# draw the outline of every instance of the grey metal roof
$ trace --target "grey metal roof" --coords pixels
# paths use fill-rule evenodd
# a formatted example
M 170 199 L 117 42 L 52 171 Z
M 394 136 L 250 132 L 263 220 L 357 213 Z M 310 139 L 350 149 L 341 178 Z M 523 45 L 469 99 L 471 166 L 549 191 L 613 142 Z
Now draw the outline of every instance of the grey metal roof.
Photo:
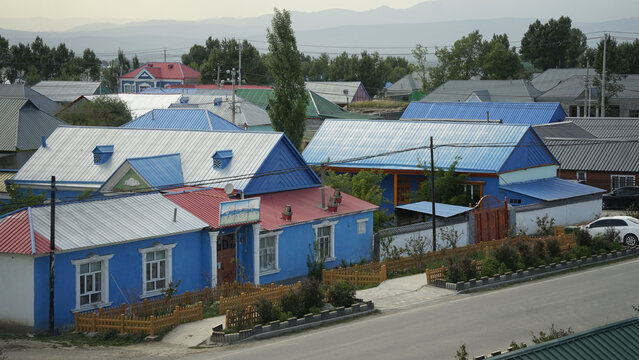
M 72 81 L 41 81 L 32 87 L 34 90 L 57 102 L 70 102 L 74 101 L 81 96 L 107 94 L 111 92 L 100 82 Z
M 22 84 L 0 84 L 0 97 L 24 98 L 28 99 L 41 110 L 52 116 L 56 113 L 60 106 L 51 99 L 27 86 Z
M 183 95 L 182 102 L 169 106 L 172 108 L 191 108 L 196 107 L 201 109 L 205 109 L 230 122 L 232 121 L 232 113 L 231 106 L 232 100 L 230 95 L 225 96 L 215 95 Z M 236 105 L 235 123 L 241 127 L 246 123 L 248 127 L 268 125 L 271 125 L 270 118 L 265 110 L 250 102 L 238 96 L 235 97 Z M 221 105 L 215 105 L 215 98 L 222 98 Z
M 585 90 L 585 76 L 579 75 L 575 75 L 566 79 L 544 93 L 544 94 L 537 97 L 537 101 L 551 102 L 554 101 L 583 101 Z M 616 82 L 623 87 L 623 90 L 611 97 L 610 101 L 614 103 L 623 102 L 635 102 L 639 101 L 639 75 L 635 74 L 625 75 Z M 598 97 L 596 88 L 593 88 L 592 101 L 596 102 Z M 596 74 L 591 74 L 591 80 Z
M 639 137 L 632 139 L 620 139 L 616 140 L 606 139 L 560 139 L 546 138 L 544 142 L 554 156 L 556 157 L 560 164 L 560 169 L 569 170 L 600 171 L 639 172 Z
M 119 99 L 126 103 L 134 118 L 140 117 L 149 111 L 155 109 L 168 109 L 172 104 L 179 103 L 182 94 L 112 94 L 110 95 L 97 95 L 85 96 L 85 98 L 91 101 L 99 96 L 105 96 Z
M 38 148 L 41 144 L 43 136 L 47 137 L 59 126 L 66 123 L 38 109 L 30 100 L 22 98 L 6 98 L 0 97 L 0 151 L 32 150 Z
M 435 203 L 435 213 L 437 217 L 443 217 L 447 218 L 455 216 L 472 210 L 472 208 L 461 206 L 439 203 Z M 401 209 L 413 211 L 430 215 L 432 214 L 432 202 L 426 201 L 421 201 L 419 202 L 396 206 L 396 209 Z
M 179 153 L 181 157 L 184 182 L 190 184 L 206 181 L 209 186 L 223 187 L 227 182 L 233 182 L 235 189 L 243 190 L 251 179 L 237 177 L 256 173 L 270 152 L 282 137 L 282 133 L 258 132 L 194 131 L 115 128 L 101 127 L 75 127 L 63 126 L 55 130 L 47 141 L 47 147 L 39 149 L 20 170 L 13 179 L 18 183 L 37 184 L 47 183 L 51 175 L 55 175 L 57 183 L 86 188 L 97 188 L 107 180 L 126 159 Z M 98 145 L 114 145 L 114 152 L 110 159 L 104 164 L 94 166 L 92 150 Z M 214 169 L 211 156 L 218 150 L 233 150 L 233 161 L 223 169 Z
M 411 73 L 406 75 L 394 83 L 386 89 L 386 96 L 409 96 L 413 91 L 422 91 L 422 80 L 419 75 L 417 71 Z M 427 75 L 428 78 L 428 72 Z
M 466 102 L 473 93 L 482 95 L 483 98 L 489 96 L 491 102 L 534 102 L 536 97 L 542 94 L 528 82 L 524 80 L 449 80 L 419 101 L 426 102 Z
M 362 84 L 360 81 L 342 82 L 322 82 L 319 81 L 315 82 L 305 82 L 306 89 L 314 92 L 334 103 L 339 104 L 344 104 L 347 97 L 349 103 L 353 102 L 353 99 L 356 94 L 358 89 Z M 348 89 L 348 94 L 344 94 L 344 89 Z
M 564 121 L 562 122 L 558 122 L 546 124 L 534 125 L 533 128 L 535 131 L 542 139 L 547 138 L 572 138 L 591 139 L 596 137 L 581 127 L 570 121 Z
M 598 117 L 590 117 L 586 118 L 582 117 L 567 117 L 564 121 L 570 121 L 584 129 L 599 138 L 635 138 L 639 137 L 639 118 L 616 118 L 608 117 L 604 118 Z
M 545 92 L 559 84 L 559 83 L 572 77 L 576 75 L 585 76 L 586 74 L 586 68 L 565 68 L 563 69 L 548 69 L 542 73 L 534 76 L 531 82 L 534 87 L 540 91 Z M 591 77 L 597 74 L 594 69 L 591 69 L 589 74 Z
M 208 227 L 206 223 L 158 193 L 140 195 L 56 205 L 56 245 L 62 250 L 68 250 L 114 244 L 127 241 L 157 237 L 199 230 Z M 50 232 L 50 206 L 32 208 L 32 218 L 34 230 L 48 239 Z M 174 209 L 178 209 L 175 223 L 173 220 Z
M 558 177 L 539 179 L 538 180 L 500 185 L 500 190 L 506 190 L 545 201 L 552 201 L 603 193 L 605 190 L 572 181 L 557 178 Z

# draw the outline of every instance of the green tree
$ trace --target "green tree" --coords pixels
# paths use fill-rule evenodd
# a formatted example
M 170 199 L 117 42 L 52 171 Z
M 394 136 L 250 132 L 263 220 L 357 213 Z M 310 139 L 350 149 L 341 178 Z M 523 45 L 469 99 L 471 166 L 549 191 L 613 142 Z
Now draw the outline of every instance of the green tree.
M 39 195 L 35 195 L 31 189 L 21 189 L 13 183 L 9 183 L 7 186 L 7 191 L 10 197 L 9 201 L 6 203 L 0 203 L 0 215 L 1 215 L 26 207 L 39 205 L 43 204 L 46 197 L 45 193 Z
M 275 9 L 275 14 L 272 20 L 271 28 L 267 29 L 267 37 L 269 45 L 269 51 L 266 64 L 270 74 L 273 78 L 274 88 L 270 102 L 271 108 L 267 111 L 275 130 L 284 132 L 295 146 L 300 149 L 305 128 L 307 97 L 304 80 L 301 73 L 300 54 L 297 48 L 296 41 L 290 18 L 290 13 L 285 9 L 281 11 Z
M 567 68 L 577 66 L 579 57 L 583 54 L 586 49 L 586 37 L 581 30 L 572 27 L 572 20 L 568 17 L 562 16 L 558 20 L 550 19 L 547 23 L 543 24 L 538 20 L 531 24 L 522 39 L 520 51 L 522 59 L 531 62 L 537 68 L 543 70 L 550 68 Z
M 11 55 L 11 53 L 9 49 L 9 45 L 8 40 L 0 35 L 0 69 L 8 68 Z M 4 79 L 2 71 L 0 71 L 0 81 L 3 81 Z
M 503 80 L 516 78 L 522 69 L 519 57 L 514 48 L 510 48 L 507 34 L 501 35 L 493 35 L 492 41 L 484 43 L 484 53 L 481 61 L 482 79 L 497 80 Z
M 429 81 L 428 76 L 427 62 L 428 48 L 420 44 L 417 44 L 415 48 L 411 52 L 417 63 L 416 70 L 422 82 L 422 93 L 430 93 L 433 89 Z
M 93 51 L 88 48 L 84 50 L 82 58 L 82 65 L 84 70 L 87 74 L 89 79 L 93 81 L 100 81 L 100 75 L 101 63 L 99 59 L 98 59 Z
M 119 77 L 131 71 L 131 63 L 126 57 L 123 51 L 119 49 L 118 52 L 118 57 L 110 62 L 108 66 L 104 69 L 103 74 L 103 81 L 106 87 L 110 89 L 113 92 L 119 92 Z
M 591 65 L 599 75 L 594 77 L 592 85 L 598 89 L 597 93 L 601 94 L 602 85 L 603 59 L 604 40 L 606 43 L 606 78 L 604 99 L 606 106 L 606 111 L 610 110 L 609 104 L 611 99 L 624 90 L 624 86 L 620 81 L 625 77 L 626 71 L 632 69 L 628 61 L 628 48 L 626 45 L 622 50 L 615 38 L 606 35 L 606 38 L 601 40 L 598 44 L 596 49 L 590 49 L 586 52 L 586 56 L 590 61 Z M 599 95 L 596 100 L 599 108 L 601 105 L 601 98 Z
M 136 54 L 132 59 L 132 64 L 131 68 L 134 69 L 136 69 L 140 67 L 140 63 L 138 58 Z
M 457 174 L 456 169 L 459 159 L 456 159 L 448 169 L 438 168 L 435 173 L 435 202 L 455 205 L 466 206 L 470 201 L 469 195 L 465 193 L 464 189 L 460 185 L 468 179 L 468 176 L 464 174 Z M 431 181 L 430 164 L 421 164 L 425 171 L 426 181 L 422 182 L 417 193 L 417 201 L 431 201 Z
M 132 120 L 132 115 L 126 103 L 117 98 L 105 96 L 101 96 L 91 101 L 86 100 L 77 105 L 72 107 L 58 115 L 59 118 L 72 125 L 85 126 L 111 126 L 116 127 Z
M 430 78 L 433 83 L 432 86 L 436 87 L 444 83 L 449 80 L 468 80 L 475 76 L 481 75 L 481 64 L 484 48 L 481 35 L 477 29 L 475 31 L 467 35 L 456 41 L 451 48 L 440 48 L 436 49 L 435 54 L 439 61 L 439 65 L 430 70 Z

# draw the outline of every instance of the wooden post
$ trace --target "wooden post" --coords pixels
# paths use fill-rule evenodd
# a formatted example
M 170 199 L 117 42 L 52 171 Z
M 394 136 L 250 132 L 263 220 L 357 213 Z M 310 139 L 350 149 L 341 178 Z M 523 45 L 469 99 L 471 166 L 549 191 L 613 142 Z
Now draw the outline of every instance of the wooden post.
M 96 313 L 94 312 L 92 313 L 91 324 L 91 332 L 96 332 Z
M 148 306 L 146 297 L 143 301 L 144 315 L 148 314 Z
M 149 319 L 150 331 L 149 329 L 150 334 L 148 335 L 153 336 L 155 335 L 155 316 L 153 315 L 151 315 Z
M 124 303 L 122 303 L 120 309 L 120 313 L 122 314 L 126 313 L 126 304 Z
M 225 323 L 226 328 L 228 329 L 229 327 L 230 311 L 231 310 L 226 310 Z
M 77 311 L 75 314 L 74 312 L 74 332 L 79 332 L 79 319 Z
M 199 318 L 202 319 L 203 317 L 203 305 L 202 301 L 199 301 L 198 304 Z
M 360 273 L 356 270 L 354 273 L 354 285 L 357 286 L 358 286 L 359 280 L 359 274 L 357 273 Z
M 180 312 L 179 305 L 176 305 L 174 310 L 173 317 L 174 321 L 174 325 L 177 325 L 181 323 L 180 318 Z
M 380 274 L 381 282 L 385 281 L 387 279 L 386 264 L 384 264 L 381 266 L 381 270 Z
M 125 314 L 123 313 L 121 313 L 120 318 L 121 322 L 120 329 L 120 333 L 124 334 L 125 332 Z
M 191 298 L 190 300 L 190 295 L 188 291 L 185 291 L 185 302 L 186 304 L 190 304 Z

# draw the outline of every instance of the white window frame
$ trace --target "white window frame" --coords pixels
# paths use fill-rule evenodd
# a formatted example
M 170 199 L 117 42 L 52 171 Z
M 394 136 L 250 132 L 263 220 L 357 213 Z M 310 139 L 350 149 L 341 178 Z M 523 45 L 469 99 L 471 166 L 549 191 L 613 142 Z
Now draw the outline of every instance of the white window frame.
M 108 255 L 93 255 L 83 259 L 73 260 L 71 262 L 75 267 L 75 294 L 76 304 L 74 312 L 84 311 L 104 307 L 111 305 L 109 298 L 109 260 L 113 257 L 113 253 Z M 101 291 L 101 301 L 96 303 L 92 303 L 84 305 L 80 305 L 80 300 L 81 296 L 80 292 L 81 288 L 80 284 L 81 272 L 81 266 L 87 264 L 95 263 L 96 262 L 101 262 L 101 278 L 100 278 L 102 290 Z
M 585 171 L 576 171 L 576 180 L 581 181 L 583 180 L 585 183 L 587 180 L 587 172 Z M 580 179 L 580 174 L 583 174 L 583 179 Z
M 131 93 L 133 88 L 133 85 L 131 84 L 124 84 L 124 93 Z
M 153 84 L 146 82 L 141 82 L 143 83 L 139 83 L 137 87 L 137 92 L 140 93 L 145 90 L 149 88 L 153 88 L 154 87 Z
M 275 232 L 268 232 L 260 235 L 259 250 L 259 276 L 267 275 L 280 272 L 279 263 L 279 237 L 282 233 L 282 231 L 277 231 Z M 274 267 L 269 269 L 262 269 L 262 241 L 268 238 L 274 238 Z
M 365 234 L 367 229 L 366 228 L 368 220 L 368 218 L 363 218 L 361 219 L 357 219 L 357 233 L 358 235 Z
M 315 233 L 314 238 L 314 244 L 316 251 L 315 256 L 317 260 L 321 260 L 317 251 L 317 243 L 318 233 L 320 228 L 330 227 L 330 243 L 329 241 L 330 246 L 329 253 L 324 259 L 325 262 L 332 261 L 336 260 L 335 253 L 335 225 L 339 222 L 336 220 L 334 221 L 324 221 L 318 224 L 312 225 Z
M 617 174 L 619 175 L 611 174 L 610 179 L 610 190 L 612 191 L 625 186 L 633 186 L 636 184 L 635 180 L 636 180 L 634 175 L 625 175 Z M 632 184 L 627 184 L 622 186 L 616 187 L 614 187 L 614 183 L 615 183 L 614 179 L 615 177 L 620 178 L 622 177 L 627 178 L 632 178 Z
M 177 245 L 176 243 L 170 244 L 163 244 L 159 243 L 152 246 L 153 247 L 138 249 L 138 250 L 141 255 L 142 265 L 142 295 L 139 297 L 142 298 L 154 296 L 161 295 L 168 286 L 172 281 L 172 249 Z M 146 282 L 147 284 L 146 277 L 146 254 L 151 252 L 162 251 L 163 249 L 165 252 L 165 287 L 162 289 L 156 289 L 151 291 L 147 291 Z

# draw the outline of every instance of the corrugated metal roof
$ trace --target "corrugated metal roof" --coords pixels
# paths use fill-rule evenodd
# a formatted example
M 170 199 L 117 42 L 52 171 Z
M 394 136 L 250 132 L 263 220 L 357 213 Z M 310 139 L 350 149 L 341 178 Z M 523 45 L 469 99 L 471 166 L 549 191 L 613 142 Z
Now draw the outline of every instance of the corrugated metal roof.
M 618 118 L 608 117 L 604 118 L 598 117 L 567 117 L 565 121 L 570 121 L 583 128 L 594 135 L 599 138 L 639 138 L 639 118 Z
M 586 331 L 570 335 L 490 358 L 492 360 L 549 360 L 603 360 L 636 359 L 639 352 L 639 342 L 635 340 L 639 338 L 639 316 L 605 325 Z
M 413 91 L 422 91 L 422 80 L 417 71 L 411 73 L 406 75 L 397 81 L 387 88 L 385 94 L 390 97 L 405 96 L 409 96 Z M 427 72 L 427 78 L 429 75 Z
M 107 94 L 112 92 L 100 82 L 72 81 L 41 81 L 34 85 L 33 89 L 38 92 L 57 102 L 72 102 L 81 96 Z
M 447 218 L 455 216 L 472 210 L 472 208 L 461 206 L 439 203 L 435 203 L 435 211 L 436 217 L 442 217 Z M 397 206 L 396 209 L 401 209 L 418 212 L 423 214 L 432 215 L 432 202 L 426 201 L 419 202 Z
M 57 112 L 59 105 L 52 100 L 29 87 L 22 84 L 0 84 L 0 97 L 21 98 L 29 99 L 33 103 L 41 110 L 52 116 Z
M 559 122 L 547 124 L 542 124 L 533 126 L 534 131 L 543 139 L 548 138 L 574 138 L 589 139 L 596 138 L 595 136 L 579 126 L 570 121 L 562 121 L 564 122 Z
M 140 195 L 56 205 L 56 245 L 62 250 L 108 245 L 127 241 L 164 236 L 172 234 L 195 231 L 208 227 L 208 225 L 190 213 L 165 198 L 159 193 Z M 48 238 L 50 223 L 50 206 L 32 208 L 32 219 L 35 231 Z M 175 222 L 173 221 L 174 211 L 177 207 L 178 211 Z
M 172 154 L 167 155 L 139 158 L 127 159 L 127 161 L 150 186 L 156 189 L 168 186 L 174 186 L 184 183 L 180 157 L 180 154 Z
M 559 103 L 484 103 L 480 102 L 436 103 L 420 102 L 411 102 L 402 115 L 400 119 L 455 119 L 486 120 L 487 116 L 493 120 L 500 120 L 505 124 L 515 124 L 536 125 L 561 121 L 567 116 Z
M 20 211 L 8 214 L 0 218 L 0 253 L 31 254 L 45 253 L 49 252 L 50 244 L 48 239 L 35 230 L 32 237 L 31 232 L 28 208 Z M 56 244 L 56 249 L 61 249 Z
M 500 189 L 514 192 L 545 201 L 552 201 L 606 192 L 605 190 L 571 181 L 554 177 L 526 182 L 507 184 L 509 185 L 500 185 Z
M 0 170 L 0 193 L 7 193 L 7 190 L 5 181 L 8 180 L 12 179 L 15 174 L 16 174 L 17 170 Z
M 111 94 L 109 95 L 97 95 L 85 96 L 85 98 L 91 101 L 100 96 L 105 96 L 119 99 L 126 103 L 134 118 L 137 118 L 154 109 L 168 109 L 171 104 L 178 103 L 182 95 L 178 94 Z
M 484 91 L 490 95 L 491 101 L 498 102 L 534 102 L 536 97 L 543 93 L 536 89 L 526 80 L 450 80 L 443 84 L 424 97 L 421 101 L 426 102 L 466 102 L 473 93 L 473 92 Z
M 359 89 L 364 86 L 360 81 L 344 82 L 324 82 L 319 81 L 315 82 L 305 82 L 306 89 L 314 92 L 336 104 L 342 104 L 351 103 L 358 100 L 355 97 Z M 370 97 L 366 100 L 370 101 Z
M 193 95 L 211 95 L 224 96 L 231 95 L 232 90 L 221 89 L 217 89 L 185 88 L 154 88 L 150 87 L 143 90 L 138 93 L 145 94 L 170 94 Z
M 181 109 L 160 109 L 152 110 L 141 116 L 121 126 L 125 128 L 156 129 L 171 129 L 194 130 L 208 130 L 231 131 L 242 131 L 244 130 L 205 109 Z
M 139 72 L 146 70 L 153 75 L 154 78 L 159 79 L 168 79 L 191 80 L 199 80 L 200 76 L 199 72 L 181 63 L 175 62 L 149 62 L 134 70 L 119 77 L 122 79 L 131 79 L 136 77 Z
M 228 197 L 223 189 L 187 189 L 181 192 L 168 193 L 163 196 L 185 209 L 200 219 L 208 224 L 211 228 L 215 229 L 219 228 L 219 217 L 220 203 L 235 200 Z M 181 189 L 175 189 L 176 192 Z
M 222 187 L 229 181 L 233 183 L 236 189 L 244 189 L 251 179 L 249 175 L 256 173 L 271 151 L 283 137 L 283 133 L 195 131 L 139 129 L 96 127 L 65 127 L 57 128 L 47 141 L 47 148 L 40 148 L 20 170 L 13 180 L 17 182 L 35 184 L 49 182 L 50 174 L 55 174 L 57 183 L 75 184 L 77 186 L 98 188 L 113 174 L 126 159 L 180 153 L 185 183 L 212 182 L 212 186 Z M 218 150 L 233 150 L 234 158 L 229 165 L 223 169 L 213 169 L 211 156 Z M 106 163 L 94 166 L 92 150 L 99 145 L 114 145 L 114 153 Z M 217 184 L 214 179 L 221 179 Z
M 218 95 L 186 95 L 181 99 L 186 103 L 174 104 L 170 108 L 191 108 L 196 107 L 201 109 L 205 109 L 213 113 L 229 122 L 232 122 L 232 101 L 231 96 L 225 94 L 224 96 Z M 236 105 L 235 121 L 241 128 L 245 124 L 249 127 L 261 126 L 266 125 L 271 126 L 270 118 L 265 110 L 250 102 L 238 96 L 235 97 Z M 216 98 L 222 98 L 221 104 L 216 105 Z
M 38 148 L 41 144 L 41 136 L 47 137 L 59 126 L 66 123 L 38 109 L 30 100 L 22 98 L 0 98 L 0 135 L 0 151 L 32 150 Z
M 531 84 L 538 90 L 544 92 L 554 87 L 563 81 L 568 79 L 576 75 L 585 76 L 587 72 L 585 68 L 565 68 L 563 69 L 547 69 L 542 73 L 537 75 L 531 80 Z M 596 73 L 593 68 L 590 71 L 590 76 L 594 77 Z
M 321 164 L 330 159 L 331 166 L 366 168 L 421 170 L 419 163 L 429 163 L 430 153 L 428 148 L 430 135 L 435 141 L 434 159 L 436 167 L 447 168 L 458 158 L 457 171 L 464 171 L 497 173 L 518 145 L 523 147 L 536 146 L 544 146 L 538 142 L 534 144 L 520 144 L 521 140 L 529 130 L 529 126 L 486 123 L 467 123 L 412 121 L 348 120 L 325 120 L 320 128 L 304 151 L 303 156 L 309 164 Z M 390 152 L 396 152 L 388 155 L 356 160 L 358 158 L 371 156 Z M 421 150 L 403 151 L 421 146 Z M 350 160 L 342 164 L 335 164 L 345 160 Z
M 607 139 L 560 139 L 546 138 L 544 141 L 549 149 L 558 160 L 560 164 L 560 168 L 564 170 L 600 171 L 609 172 L 617 171 L 624 172 L 639 172 L 639 137 L 615 140 Z

